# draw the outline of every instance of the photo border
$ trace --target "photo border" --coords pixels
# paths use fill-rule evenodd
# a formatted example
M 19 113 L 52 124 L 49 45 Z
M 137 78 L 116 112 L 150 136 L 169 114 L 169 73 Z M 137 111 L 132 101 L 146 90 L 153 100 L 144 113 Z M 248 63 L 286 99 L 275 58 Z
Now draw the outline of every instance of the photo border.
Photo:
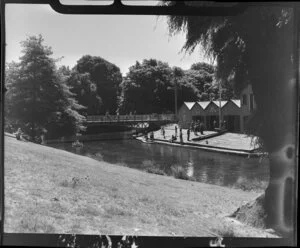
M 120 0 L 114 0 L 114 3 L 110 5 L 89 6 L 79 5 L 75 6 L 69 5 L 63 5 L 57 0 L 0 0 L 1 16 L 1 92 L 0 99 L 1 107 L 0 114 L 1 119 L 0 148 L 1 146 L 0 161 L 1 165 L 0 172 L 0 245 L 11 246 L 26 246 L 59 247 L 64 245 L 58 241 L 62 236 L 69 240 L 75 235 L 67 234 L 32 234 L 10 233 L 4 233 L 4 185 L 5 187 L 4 177 L 4 97 L 6 89 L 4 84 L 5 74 L 5 4 L 47 4 L 51 6 L 54 11 L 63 14 L 85 14 L 134 15 L 204 15 L 208 16 L 215 15 L 235 15 L 243 12 L 248 6 L 271 6 L 284 6 L 293 8 L 295 16 L 294 31 L 295 42 L 294 46 L 295 60 L 295 75 L 297 86 L 297 96 L 299 96 L 299 57 L 300 51 L 299 47 L 300 24 L 299 26 L 300 3 L 292 2 L 285 3 L 281 2 L 275 3 L 268 2 L 262 3 L 238 3 L 232 7 L 194 7 L 185 5 L 181 2 L 177 2 L 174 6 L 169 7 L 159 6 L 131 6 L 122 4 Z M 209 242 L 216 239 L 209 237 L 179 237 L 147 236 L 128 236 L 135 240 L 137 247 L 205 247 L 209 246 Z M 293 246 L 297 244 L 297 222 L 295 222 L 294 234 L 294 240 L 282 238 L 224 238 L 222 243 L 226 246 L 236 247 L 281 246 Z M 90 235 L 76 235 L 79 239 L 83 240 L 83 245 L 94 239 L 108 240 L 108 236 Z M 112 247 L 116 247 L 124 236 L 110 235 Z M 295 203 L 296 213 L 298 217 L 298 196 L 298 171 L 296 165 L 296 181 L 295 185 L 297 194 Z M 299 117 L 297 114 L 297 134 L 299 134 Z M 297 109 L 299 112 L 299 101 L 298 99 Z M 296 161 L 298 157 L 298 148 L 297 152 Z

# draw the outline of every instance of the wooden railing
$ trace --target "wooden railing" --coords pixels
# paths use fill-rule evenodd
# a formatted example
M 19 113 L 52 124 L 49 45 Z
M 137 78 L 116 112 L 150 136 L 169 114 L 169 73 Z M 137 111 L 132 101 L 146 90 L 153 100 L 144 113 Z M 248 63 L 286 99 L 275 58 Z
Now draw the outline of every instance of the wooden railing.
M 110 123 L 113 122 L 146 122 L 165 121 L 175 121 L 176 119 L 174 114 L 150 114 L 148 115 L 101 115 L 97 115 L 87 116 L 87 122 Z

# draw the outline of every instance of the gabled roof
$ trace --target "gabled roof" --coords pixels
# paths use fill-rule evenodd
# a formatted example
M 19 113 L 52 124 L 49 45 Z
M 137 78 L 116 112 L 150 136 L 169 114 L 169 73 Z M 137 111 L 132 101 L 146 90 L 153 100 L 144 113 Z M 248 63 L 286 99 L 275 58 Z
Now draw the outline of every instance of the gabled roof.
M 204 110 L 212 103 L 213 104 L 217 107 L 219 108 L 220 104 L 218 100 L 214 101 L 206 101 L 190 102 L 184 102 L 184 104 L 190 111 L 193 108 L 196 103 Z M 227 103 L 231 101 L 232 102 L 239 108 L 241 107 L 241 101 L 237 99 L 233 99 L 235 100 L 223 101 L 221 101 L 221 108 L 223 108 Z
M 209 105 L 210 101 L 201 101 L 197 102 L 200 106 L 204 109 Z
M 237 99 L 233 100 L 231 99 L 232 102 L 238 106 L 236 107 L 239 107 L 240 109 L 241 105 L 241 101 Z
M 196 102 L 184 102 L 184 103 L 187 107 L 190 111 L 191 110 L 195 103 Z
M 229 101 L 221 101 L 221 109 L 225 104 Z M 219 108 L 220 105 L 219 101 L 213 101 Z

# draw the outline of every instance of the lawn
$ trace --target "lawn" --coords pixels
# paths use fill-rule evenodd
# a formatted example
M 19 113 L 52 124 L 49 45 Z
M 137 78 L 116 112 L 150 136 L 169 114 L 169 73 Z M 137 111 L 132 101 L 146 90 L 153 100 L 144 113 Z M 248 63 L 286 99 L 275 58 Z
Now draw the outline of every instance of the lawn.
M 258 197 L 258 193 L 245 191 L 173 178 L 149 173 L 125 167 L 114 165 L 64 151 L 23 141 L 18 141 L 14 138 L 5 136 L 5 232 L 12 233 L 58 233 L 136 235 L 191 236 L 212 236 L 216 235 L 229 236 L 238 236 L 273 237 L 266 230 L 250 227 L 227 217 L 231 214 L 240 206 Z

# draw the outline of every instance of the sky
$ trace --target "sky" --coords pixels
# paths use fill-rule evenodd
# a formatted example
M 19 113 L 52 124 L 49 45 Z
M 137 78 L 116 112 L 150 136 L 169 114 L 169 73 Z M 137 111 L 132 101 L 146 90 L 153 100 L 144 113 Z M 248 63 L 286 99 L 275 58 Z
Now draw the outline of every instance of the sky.
M 148 16 L 108 15 L 65 15 L 57 13 L 48 5 L 26 4 L 7 4 L 6 9 L 6 62 L 18 61 L 21 55 L 21 49 L 20 42 L 26 39 L 28 36 L 42 34 L 45 41 L 44 44 L 52 47 L 54 58 L 62 58 L 58 65 L 65 65 L 72 68 L 80 58 L 84 55 L 100 56 L 108 61 L 117 65 L 120 69 L 123 75 L 127 73 L 130 66 L 134 65 L 136 61 L 152 58 L 166 62 L 171 66 L 178 66 L 184 69 L 189 69 L 193 63 L 202 62 L 210 62 L 204 56 L 201 48 L 198 46 L 192 54 L 188 54 L 181 50 L 185 41 L 185 34 L 183 33 L 170 37 L 168 33 L 167 17 Z

